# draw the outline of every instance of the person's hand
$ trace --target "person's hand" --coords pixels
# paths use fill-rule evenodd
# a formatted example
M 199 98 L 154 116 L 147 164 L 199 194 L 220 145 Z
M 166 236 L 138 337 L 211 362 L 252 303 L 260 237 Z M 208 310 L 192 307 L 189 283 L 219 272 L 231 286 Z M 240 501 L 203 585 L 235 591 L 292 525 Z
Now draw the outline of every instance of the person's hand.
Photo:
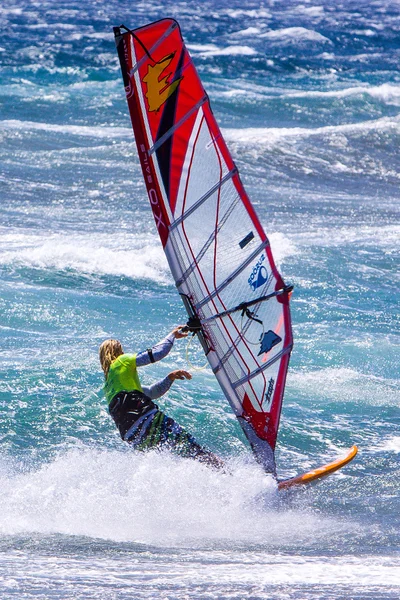
M 179 325 L 173 329 L 171 333 L 173 334 L 176 339 L 187 337 L 187 336 L 189 332 L 183 332 L 182 329 L 185 326 L 183 325 Z
M 181 380 L 188 379 L 190 380 L 193 376 L 188 372 L 184 370 L 176 370 L 169 373 L 168 377 L 170 381 L 174 381 L 177 379 Z

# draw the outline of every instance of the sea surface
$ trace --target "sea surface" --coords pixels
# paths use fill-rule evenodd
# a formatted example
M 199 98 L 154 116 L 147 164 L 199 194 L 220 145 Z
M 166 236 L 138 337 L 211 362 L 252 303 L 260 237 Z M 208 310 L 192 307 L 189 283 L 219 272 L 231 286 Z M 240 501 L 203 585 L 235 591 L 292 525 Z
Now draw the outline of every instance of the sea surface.
M 399 503 L 400 453 L 399 368 L 400 4 L 392 0 L 194 1 L 1 0 L 0 13 L 0 599 L 279 600 L 397 599 L 400 595 Z M 111 27 L 122 24 L 133 28 L 164 17 L 177 18 L 243 180 L 271 242 L 273 252 L 285 281 L 293 283 L 292 312 L 295 343 L 290 366 L 276 455 L 279 477 L 289 477 L 342 455 L 356 442 L 360 455 L 344 470 L 313 487 L 281 494 L 255 463 L 238 425 L 210 370 L 195 370 L 191 382 L 177 382 L 160 405 L 204 443 L 227 460 L 231 474 L 215 472 L 195 462 L 158 454 L 137 455 L 123 444 L 106 410 L 97 351 L 104 337 L 119 337 L 127 351 L 144 350 L 186 319 L 157 236 L 139 166 Z M 174 368 L 187 368 L 186 341 L 179 340 L 165 361 L 147 368 L 143 380 L 151 384 Z M 204 358 L 194 342 L 189 350 L 191 363 L 201 366 Z

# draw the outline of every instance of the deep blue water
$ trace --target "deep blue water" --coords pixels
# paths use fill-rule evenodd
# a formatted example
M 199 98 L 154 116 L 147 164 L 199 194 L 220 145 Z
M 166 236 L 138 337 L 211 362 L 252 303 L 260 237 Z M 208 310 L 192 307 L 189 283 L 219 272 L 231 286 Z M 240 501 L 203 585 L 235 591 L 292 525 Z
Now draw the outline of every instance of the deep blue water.
M 0 9 L 0 313 L 0 598 L 193 599 L 386 599 L 400 596 L 399 541 L 399 277 L 400 7 L 390 0 L 364 1 L 245 2 L 220 0 L 200 2 L 53 1 L 3 0 Z M 165 410 L 231 463 L 232 475 L 217 474 L 198 464 L 158 455 L 136 456 L 122 444 L 105 409 L 96 348 L 105 337 L 117 337 L 132 351 L 148 347 L 185 318 L 154 227 L 136 154 L 111 27 L 122 23 L 133 28 L 166 16 L 177 18 L 212 102 L 213 109 L 265 229 L 284 279 L 296 285 L 291 305 L 295 342 L 288 378 L 277 452 L 278 473 L 285 477 L 331 460 L 357 442 L 360 456 L 346 469 L 315 487 L 278 497 L 275 486 L 254 464 L 240 430 L 210 371 L 196 371 L 191 382 L 176 384 L 162 404 Z M 148 368 L 146 381 L 153 382 L 175 366 L 186 367 L 185 343 L 180 341 L 165 362 Z M 192 361 L 204 362 L 200 352 L 192 347 Z

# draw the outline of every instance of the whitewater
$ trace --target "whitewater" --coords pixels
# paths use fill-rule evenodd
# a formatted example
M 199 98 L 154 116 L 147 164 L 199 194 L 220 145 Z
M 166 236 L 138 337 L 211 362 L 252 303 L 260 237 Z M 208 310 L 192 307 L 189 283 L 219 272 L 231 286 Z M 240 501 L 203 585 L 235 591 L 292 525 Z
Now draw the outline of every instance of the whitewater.
M 145 2 L 77 0 L 3 0 L 0 9 L 0 374 L 0 598 L 92 599 L 377 600 L 400 597 L 399 524 L 400 429 L 399 408 L 399 145 L 400 139 L 399 6 L 392 2 L 265 1 Z M 186 319 L 154 225 L 134 143 L 111 27 L 137 27 L 164 17 L 177 18 L 245 186 L 269 238 L 278 267 L 286 282 L 295 284 L 291 303 L 294 339 L 276 455 L 279 477 L 288 477 L 333 460 L 356 442 L 360 453 L 350 465 L 317 486 L 278 495 L 275 482 L 257 467 L 233 414 L 209 369 L 194 371 L 192 381 L 176 383 L 159 406 L 227 461 L 229 473 L 217 473 L 198 463 L 159 453 L 136 455 L 122 443 L 105 407 L 97 346 L 108 336 L 120 339 L 128 351 L 144 350 Z M 174 368 L 188 368 L 184 341 L 179 340 L 165 360 L 144 370 L 143 380 L 150 385 Z M 192 342 L 189 357 L 194 366 L 204 365 L 202 351 Z

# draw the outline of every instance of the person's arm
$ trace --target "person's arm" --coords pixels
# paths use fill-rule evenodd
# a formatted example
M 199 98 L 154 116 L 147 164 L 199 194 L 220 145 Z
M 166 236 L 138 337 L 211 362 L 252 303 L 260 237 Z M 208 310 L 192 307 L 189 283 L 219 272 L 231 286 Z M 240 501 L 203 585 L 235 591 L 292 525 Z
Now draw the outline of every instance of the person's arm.
M 179 379 L 181 380 L 186 379 L 190 379 L 192 378 L 191 374 L 186 371 L 182 370 L 177 370 L 172 372 L 167 376 L 163 379 L 156 383 L 150 386 L 142 386 L 143 393 L 151 399 L 153 400 L 158 398 L 165 394 L 170 388 L 174 380 Z
M 184 326 L 176 326 L 172 332 L 157 344 L 151 348 L 137 354 L 136 359 L 136 366 L 139 367 L 145 366 L 158 361 L 168 355 L 174 343 L 175 339 L 186 337 L 188 333 L 182 333 L 181 328 Z
M 147 396 L 152 400 L 154 400 L 160 397 L 166 393 L 172 385 L 172 381 L 171 381 L 168 376 L 150 386 L 146 386 L 142 385 L 143 393 Z

